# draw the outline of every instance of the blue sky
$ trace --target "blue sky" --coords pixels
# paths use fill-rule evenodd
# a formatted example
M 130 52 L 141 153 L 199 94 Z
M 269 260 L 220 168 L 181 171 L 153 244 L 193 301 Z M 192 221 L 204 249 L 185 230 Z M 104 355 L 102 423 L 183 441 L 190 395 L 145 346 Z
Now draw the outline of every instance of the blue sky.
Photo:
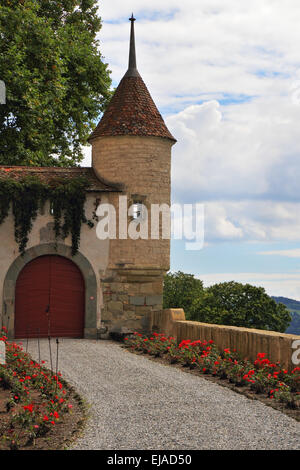
M 249 2 L 234 0 L 167 0 L 162 1 L 130 0 L 102 0 L 99 4 L 99 12 L 104 23 L 99 36 L 101 51 L 110 68 L 114 85 L 118 84 L 126 70 L 128 61 L 129 17 L 133 11 L 136 18 L 136 44 L 138 68 L 169 128 L 178 141 L 173 150 L 172 173 L 172 201 L 179 203 L 203 203 L 205 208 L 205 246 L 198 252 L 185 250 L 184 241 L 172 241 L 171 258 L 171 269 L 194 273 L 207 285 L 228 280 L 235 280 L 264 286 L 269 294 L 286 296 L 300 300 L 300 134 L 299 130 L 300 114 L 300 2 L 296 0 L 253 0 Z M 85 164 L 89 164 L 88 149 Z

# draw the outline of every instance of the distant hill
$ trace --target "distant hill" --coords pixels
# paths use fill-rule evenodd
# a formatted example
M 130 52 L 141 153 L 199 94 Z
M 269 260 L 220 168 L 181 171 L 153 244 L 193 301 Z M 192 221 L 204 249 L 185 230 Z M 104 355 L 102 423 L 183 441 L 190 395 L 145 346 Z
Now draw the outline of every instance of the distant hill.
M 300 302 L 293 299 L 291 299 L 283 297 L 272 297 L 276 302 L 277 303 L 281 303 L 285 305 L 288 309 L 290 312 L 292 316 L 292 320 L 290 326 L 287 328 L 286 333 L 300 335 Z

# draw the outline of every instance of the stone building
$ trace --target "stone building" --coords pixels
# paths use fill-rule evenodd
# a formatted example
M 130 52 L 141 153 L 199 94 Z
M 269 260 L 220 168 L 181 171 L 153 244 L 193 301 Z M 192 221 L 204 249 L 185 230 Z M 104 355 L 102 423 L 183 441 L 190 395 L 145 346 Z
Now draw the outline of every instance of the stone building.
M 0 280 L 3 310 L 0 323 L 8 328 L 10 338 L 57 336 L 95 338 L 105 325 L 108 332 L 117 331 L 147 330 L 151 312 L 159 312 L 162 308 L 163 275 L 169 268 L 170 240 L 162 237 L 160 232 L 154 239 L 133 239 L 119 233 L 118 222 L 116 239 L 98 239 L 96 227 L 82 226 L 79 250 L 73 257 L 70 237 L 56 240 L 50 204 L 46 204 L 44 210 L 40 211 L 32 226 L 24 255 L 20 254 L 14 235 L 14 220 L 11 208 L 8 216 L 0 226 Z M 29 167 L 21 166 L 0 167 L 0 178 L 20 179 L 25 175 L 36 175 L 41 181 L 52 182 L 56 177 L 69 179 L 81 175 L 88 179 L 89 183 L 86 193 L 85 213 L 90 217 L 99 204 L 111 203 L 118 213 L 120 201 L 127 197 L 127 207 L 139 208 L 141 203 L 148 209 L 153 204 L 170 204 L 170 183 L 171 149 L 176 141 L 168 130 L 147 89 L 136 67 L 134 20 L 132 16 L 129 61 L 129 66 L 101 120 L 89 139 L 92 149 L 92 168 Z M 135 214 L 126 223 L 134 222 Z M 149 233 L 151 223 L 149 218 Z

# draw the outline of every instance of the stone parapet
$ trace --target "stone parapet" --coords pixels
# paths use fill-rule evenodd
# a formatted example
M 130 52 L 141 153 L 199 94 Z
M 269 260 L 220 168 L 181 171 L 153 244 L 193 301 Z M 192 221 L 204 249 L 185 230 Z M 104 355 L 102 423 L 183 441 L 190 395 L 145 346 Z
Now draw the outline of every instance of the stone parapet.
M 296 366 L 292 361 L 294 350 L 292 346 L 295 341 L 300 341 L 300 336 L 269 331 L 231 326 L 211 324 L 189 321 L 185 321 L 185 312 L 181 309 L 166 309 L 159 312 L 152 312 L 150 322 L 151 331 L 155 331 L 163 333 L 168 336 L 173 336 L 180 342 L 185 339 L 196 340 L 213 340 L 217 347 L 222 351 L 226 348 L 235 349 L 244 358 L 254 361 L 259 353 L 266 353 L 267 357 L 273 362 L 280 362 L 283 367 L 290 370 Z

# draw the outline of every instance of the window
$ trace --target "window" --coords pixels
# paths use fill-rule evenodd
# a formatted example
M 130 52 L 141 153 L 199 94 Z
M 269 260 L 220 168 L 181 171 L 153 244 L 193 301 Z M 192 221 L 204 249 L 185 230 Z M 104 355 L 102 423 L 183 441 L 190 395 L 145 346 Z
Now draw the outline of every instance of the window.
M 137 194 L 132 194 L 130 200 L 129 204 L 130 208 L 130 214 L 132 218 L 132 220 L 140 221 L 144 220 L 147 216 L 146 201 L 146 196 L 141 195 Z
M 140 202 L 134 202 L 132 209 L 132 216 L 134 220 L 135 220 L 139 219 L 143 217 L 143 204 Z

